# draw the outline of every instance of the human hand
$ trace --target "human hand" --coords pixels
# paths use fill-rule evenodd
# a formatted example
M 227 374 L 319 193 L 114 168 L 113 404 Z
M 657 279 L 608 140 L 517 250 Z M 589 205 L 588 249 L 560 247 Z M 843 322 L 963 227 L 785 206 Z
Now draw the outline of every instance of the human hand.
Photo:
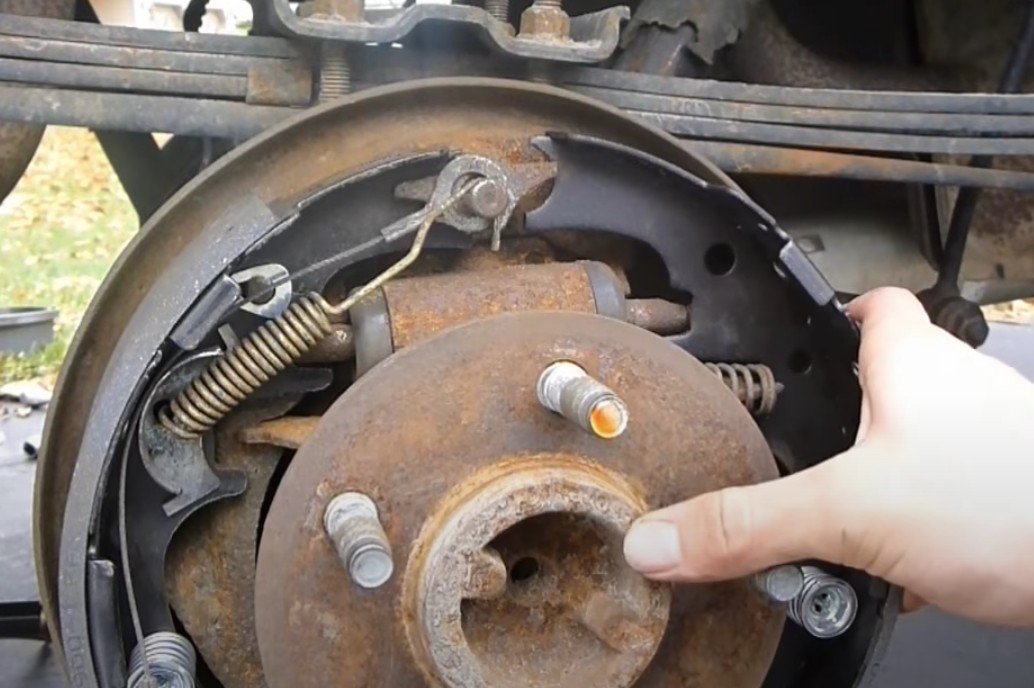
M 884 288 L 859 297 L 847 308 L 863 329 L 858 374 L 864 398 L 857 443 L 852 449 L 808 470 L 764 484 L 723 489 L 647 514 L 635 523 L 624 540 L 628 564 L 654 579 L 698 582 L 737 578 L 776 564 L 815 558 L 861 569 L 906 589 L 905 608 L 928 602 L 948 612 L 985 622 L 1012 625 L 1034 625 L 1034 386 L 1013 369 L 972 349 L 931 324 L 918 301 L 905 290 Z

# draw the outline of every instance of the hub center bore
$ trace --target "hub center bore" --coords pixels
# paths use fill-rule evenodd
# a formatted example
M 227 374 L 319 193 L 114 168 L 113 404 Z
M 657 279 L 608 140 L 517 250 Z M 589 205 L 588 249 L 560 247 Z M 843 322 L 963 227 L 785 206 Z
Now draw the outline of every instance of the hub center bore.
M 594 685 L 603 688 L 630 687 L 653 657 L 667 624 L 670 595 L 668 587 L 651 583 L 628 568 L 622 557 L 622 538 L 630 523 L 647 508 L 642 498 L 619 474 L 570 455 L 538 455 L 489 465 L 451 493 L 425 524 L 408 566 L 405 584 L 407 631 L 421 669 L 451 688 L 542 686 Z

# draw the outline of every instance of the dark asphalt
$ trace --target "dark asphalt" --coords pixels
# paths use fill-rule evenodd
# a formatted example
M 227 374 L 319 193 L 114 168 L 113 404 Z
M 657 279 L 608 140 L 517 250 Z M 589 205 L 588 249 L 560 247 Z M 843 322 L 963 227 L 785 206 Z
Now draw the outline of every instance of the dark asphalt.
M 952 618 L 932 610 L 925 610 L 902 618 L 897 627 L 881 672 L 872 688 L 1031 688 L 1034 684 L 1034 630 L 1011 630 L 991 628 Z M 0 504 L 0 601 L 35 599 L 36 588 L 31 549 L 31 503 L 35 464 L 25 459 L 20 448 L 25 438 L 39 431 L 44 418 L 40 411 L 25 419 L 10 417 L 0 422 L 0 430 L 6 439 L 0 445 L 0 485 L 4 485 L 4 498 Z M 47 646 L 36 641 L 0 640 L 0 688 L 68 688 Z M 1034 327 L 994 324 L 985 352 L 1008 362 L 1034 381 Z

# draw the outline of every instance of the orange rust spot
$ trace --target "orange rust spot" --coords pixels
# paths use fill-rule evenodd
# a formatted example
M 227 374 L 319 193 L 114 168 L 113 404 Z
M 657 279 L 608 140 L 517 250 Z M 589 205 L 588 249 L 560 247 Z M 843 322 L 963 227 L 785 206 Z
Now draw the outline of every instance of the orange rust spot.
M 618 436 L 623 432 L 627 423 L 627 411 L 613 399 L 603 399 L 596 403 L 591 410 L 589 416 L 590 425 L 594 433 L 601 438 L 610 439 Z

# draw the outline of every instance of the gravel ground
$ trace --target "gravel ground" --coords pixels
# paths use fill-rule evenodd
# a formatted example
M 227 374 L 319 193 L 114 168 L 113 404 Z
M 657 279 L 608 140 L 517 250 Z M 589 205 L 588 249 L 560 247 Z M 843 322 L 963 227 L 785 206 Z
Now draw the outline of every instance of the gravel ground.
M 53 344 L 28 356 L 0 356 L 0 383 L 34 377 L 51 384 L 73 333 L 91 297 L 119 253 L 137 229 L 137 217 L 94 136 L 88 130 L 50 126 L 35 157 L 16 189 L 0 206 L 0 306 L 53 306 L 60 310 Z M 1034 301 L 1003 304 L 985 309 L 991 319 L 1015 322 L 1034 322 Z

